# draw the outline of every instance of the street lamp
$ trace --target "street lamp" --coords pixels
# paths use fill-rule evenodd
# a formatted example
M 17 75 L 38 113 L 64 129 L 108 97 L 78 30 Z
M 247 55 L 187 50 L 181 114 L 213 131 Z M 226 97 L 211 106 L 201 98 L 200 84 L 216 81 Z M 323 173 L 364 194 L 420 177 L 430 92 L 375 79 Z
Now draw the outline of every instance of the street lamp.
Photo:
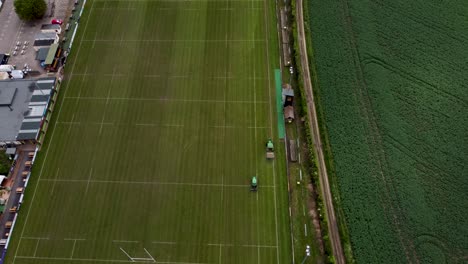
M 305 253 L 306 251 L 306 254 L 301 264 L 304 264 L 306 260 L 310 255 L 310 247 L 308 244 L 306 247 Z

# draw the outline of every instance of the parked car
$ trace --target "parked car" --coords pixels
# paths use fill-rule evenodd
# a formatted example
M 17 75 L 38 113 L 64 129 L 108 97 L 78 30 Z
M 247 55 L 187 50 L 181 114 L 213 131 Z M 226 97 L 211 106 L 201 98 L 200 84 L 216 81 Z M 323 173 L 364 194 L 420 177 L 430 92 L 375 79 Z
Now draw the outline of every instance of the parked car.
M 53 19 L 51 22 L 51 24 L 55 24 L 62 25 L 63 21 L 64 20 L 58 19 Z

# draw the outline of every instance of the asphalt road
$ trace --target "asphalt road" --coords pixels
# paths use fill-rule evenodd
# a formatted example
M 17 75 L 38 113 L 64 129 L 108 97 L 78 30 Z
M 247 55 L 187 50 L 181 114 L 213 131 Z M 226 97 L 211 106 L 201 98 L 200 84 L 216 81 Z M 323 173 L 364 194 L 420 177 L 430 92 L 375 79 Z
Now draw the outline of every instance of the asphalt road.
M 302 71 L 303 77 L 308 109 L 308 121 L 313 138 L 315 148 L 315 154 L 319 167 L 318 171 L 321 184 L 320 185 L 326 208 L 328 219 L 328 227 L 330 240 L 334 256 L 336 263 L 341 264 L 346 263 L 341 242 L 333 204 L 333 198 L 330 189 L 327 170 L 322 146 L 313 95 L 313 89 L 310 76 L 309 65 L 307 54 L 305 33 L 304 30 L 303 7 L 303 0 L 297 0 L 296 9 L 297 17 L 298 34 Z

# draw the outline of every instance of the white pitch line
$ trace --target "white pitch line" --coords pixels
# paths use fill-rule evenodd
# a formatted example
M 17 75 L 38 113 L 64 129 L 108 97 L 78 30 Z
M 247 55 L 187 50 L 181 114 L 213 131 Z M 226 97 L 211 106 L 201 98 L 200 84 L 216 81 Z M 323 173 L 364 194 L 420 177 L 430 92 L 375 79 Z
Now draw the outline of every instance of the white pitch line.
M 128 74 L 118 73 L 120 74 L 115 74 L 113 75 L 117 77 L 129 77 L 131 76 L 135 77 L 154 78 L 163 78 L 173 79 L 180 78 L 183 76 L 187 76 L 183 78 L 190 78 L 193 80 L 202 80 L 219 79 L 223 80 L 225 79 L 248 80 L 265 80 L 268 78 L 262 77 L 245 77 L 223 76 L 215 76 L 201 77 L 198 75 L 176 75 L 178 74 L 172 75 L 149 74 L 141 75 Z M 114 74 L 108 73 L 100 74 L 87 73 L 86 69 L 84 73 L 74 73 L 69 75 L 72 76 L 81 76 L 96 77 L 101 76 L 110 77 Z
M 173 99 L 163 98 L 142 98 L 120 97 L 82 97 L 78 98 L 78 97 L 69 96 L 63 98 L 68 99 L 91 100 L 110 100 L 143 101 L 150 101 L 173 102 L 190 102 L 213 103 L 224 103 L 224 100 L 220 100 L 198 99 L 179 99 L 171 98 Z M 243 100 L 233 100 L 231 101 L 226 101 L 226 103 L 235 103 L 244 104 L 257 103 L 255 104 L 261 103 L 268 104 L 268 101 L 256 101 L 258 102 Z
M 129 262 L 135 262 L 131 256 L 123 249 L 120 247 L 120 249 L 131 261 Z M 128 262 L 127 260 L 126 262 Z
M 70 257 L 71 260 L 73 257 L 74 252 L 76 244 L 76 240 L 74 240 L 72 249 Z
M 277 248 L 277 246 L 271 245 L 256 245 L 250 244 L 241 245 L 244 247 L 262 248 Z
M 159 244 L 163 244 L 174 245 L 178 244 L 177 242 L 163 241 L 153 241 L 150 243 Z
M 90 183 L 99 183 L 126 184 L 126 185 L 130 184 L 134 184 L 141 185 L 141 184 L 148 185 L 171 185 L 188 186 L 192 186 L 223 187 L 221 186 L 228 187 L 235 187 L 246 188 L 250 186 L 250 185 L 223 184 L 219 184 L 213 183 L 214 184 L 204 183 L 194 183 L 172 182 L 158 182 L 136 181 L 123 181 L 101 180 L 89 180 Z M 59 182 L 80 183 L 88 183 L 88 180 L 72 179 L 56 179 L 44 178 L 39 181 L 46 181 L 50 182 L 55 181 Z M 275 185 L 262 185 L 263 188 L 275 188 Z
M 75 108 L 74 106 L 75 110 L 78 106 L 80 96 L 81 97 L 83 85 L 81 84 L 85 81 L 85 77 L 84 77 L 82 78 L 82 82 L 79 87 L 79 91 L 77 97 L 77 99 L 75 103 Z M 88 66 L 85 67 L 84 76 L 87 76 L 85 75 L 88 74 Z M 70 79 L 72 76 L 73 75 L 70 75 Z
M 126 40 L 120 39 L 122 40 L 108 39 L 86 39 L 82 41 L 85 42 L 114 42 L 118 43 L 127 42 L 165 42 L 169 43 L 176 42 L 193 42 L 197 43 L 214 42 L 223 42 L 227 40 L 223 39 L 214 39 L 210 40 L 206 39 L 132 39 Z M 242 39 L 231 39 L 233 40 L 229 40 L 229 42 L 248 42 L 246 43 L 255 42 L 264 42 L 265 40 L 260 39 L 256 40 Z
M 32 240 L 49 240 L 49 237 L 21 237 L 21 239 Z
M 105 122 L 104 123 L 105 115 L 105 111 L 104 113 L 100 124 L 99 135 L 101 135 L 103 126 Z
M 111 242 L 118 243 L 139 243 L 139 241 L 122 240 L 114 240 Z
M 134 125 L 138 126 L 142 126 L 159 127 L 184 127 L 184 125 L 182 124 L 161 124 L 145 123 L 138 123 Z
M 144 77 L 153 78 L 159 78 L 163 76 L 155 74 L 151 74 L 149 75 L 144 75 Z
M 89 188 L 89 184 L 90 184 L 93 171 L 93 168 L 91 167 L 89 175 L 87 182 L 85 193 L 86 195 L 87 193 Z
M 147 255 L 151 257 L 150 258 L 154 261 L 152 262 L 156 263 L 156 261 L 152 255 L 150 254 L 146 248 L 143 248 Z
M 69 125 L 68 134 L 71 132 L 71 128 L 74 123 L 75 113 L 72 115 L 71 122 L 69 122 Z
M 115 76 L 116 76 L 116 66 L 114 66 L 112 75 L 109 87 L 106 98 L 106 103 L 103 115 L 101 122 L 100 128 L 99 131 L 99 135 L 101 135 L 104 123 L 104 119 L 105 121 L 107 107 L 110 99 L 110 95 L 111 91 Z
M 36 242 L 36 245 L 33 256 L 35 257 L 37 253 L 37 251 L 39 244 L 40 240 L 39 238 Z
M 56 181 L 54 181 L 53 186 L 52 184 L 52 188 L 50 194 L 52 195 L 54 192 L 55 187 L 56 183 Z M 59 172 L 60 168 L 57 168 L 57 169 L 54 180 L 56 180 L 57 180 L 57 179 Z

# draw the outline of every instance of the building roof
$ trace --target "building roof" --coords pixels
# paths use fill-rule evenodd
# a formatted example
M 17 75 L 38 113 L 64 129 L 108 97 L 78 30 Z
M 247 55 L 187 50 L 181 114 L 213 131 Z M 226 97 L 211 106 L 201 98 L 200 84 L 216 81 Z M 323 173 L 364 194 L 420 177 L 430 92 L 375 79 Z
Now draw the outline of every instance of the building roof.
M 294 90 L 290 88 L 287 88 L 282 90 L 283 96 L 289 96 L 294 97 Z
M 37 51 L 36 56 L 36 60 L 43 61 L 45 61 L 50 48 L 48 47 L 44 47 L 42 48 L 41 48 Z
M 56 24 L 44 24 L 41 26 L 41 30 L 46 30 L 53 29 L 57 30 L 60 29 L 60 25 Z
M 55 39 L 43 39 L 39 40 L 35 40 L 33 46 L 39 47 L 40 46 L 49 46 L 55 42 Z
M 16 153 L 16 148 L 12 147 L 14 148 L 7 148 L 5 153 L 8 155 L 15 155 Z
M 284 108 L 284 115 L 285 119 L 294 119 L 294 110 L 293 106 L 288 106 Z
M 54 59 L 58 49 L 59 45 L 56 43 L 55 43 L 51 45 L 48 53 L 44 63 L 46 64 L 44 65 L 49 65 L 53 63 Z
M 10 142 L 18 140 L 35 140 L 39 134 L 43 120 L 45 114 L 55 85 L 55 77 L 49 77 L 36 80 L 16 80 L 0 81 L 0 90 L 16 88 L 17 92 L 13 99 L 11 106 L 0 106 L 0 144 L 3 142 Z
M 0 89 L 0 107 L 3 106 L 10 106 L 12 103 L 15 95 L 17 91 L 17 88 L 13 87 L 6 87 L 2 89 Z
M 57 33 L 55 32 L 40 32 L 35 35 L 35 40 L 49 39 L 53 39 L 57 38 Z

